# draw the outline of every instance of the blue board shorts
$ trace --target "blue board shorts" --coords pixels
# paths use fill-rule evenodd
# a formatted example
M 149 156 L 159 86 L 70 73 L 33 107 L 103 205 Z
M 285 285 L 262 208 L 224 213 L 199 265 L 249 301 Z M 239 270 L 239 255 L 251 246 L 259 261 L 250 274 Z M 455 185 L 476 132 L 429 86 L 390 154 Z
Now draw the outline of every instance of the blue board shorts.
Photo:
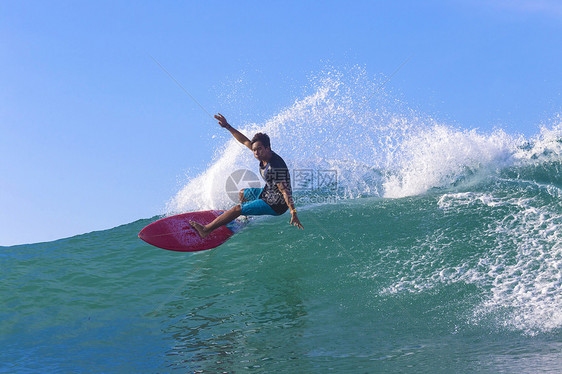
M 260 195 L 264 188 L 245 188 L 243 193 L 245 198 L 246 202 L 241 203 L 241 215 L 271 215 L 275 216 L 280 215 L 272 209 L 265 201 L 259 198 Z

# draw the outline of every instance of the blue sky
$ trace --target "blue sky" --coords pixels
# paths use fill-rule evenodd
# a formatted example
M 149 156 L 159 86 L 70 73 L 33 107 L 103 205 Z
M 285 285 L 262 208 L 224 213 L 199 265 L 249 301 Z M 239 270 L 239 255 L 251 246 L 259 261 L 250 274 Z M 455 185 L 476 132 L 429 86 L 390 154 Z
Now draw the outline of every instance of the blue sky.
M 462 127 L 488 131 L 495 127 L 530 135 L 562 111 L 562 6 L 556 1 L 530 1 L 432 0 L 428 1 L 287 1 L 281 2 L 175 1 L 89 1 L 2 1 L 0 9 L 0 246 L 44 241 L 115 226 L 161 213 L 164 205 L 185 182 L 185 176 L 201 172 L 211 160 L 218 132 L 216 125 L 152 60 L 152 55 L 211 113 L 222 111 L 233 122 L 258 122 L 274 115 L 302 96 L 310 76 L 327 67 L 363 66 L 372 75 L 392 73 L 406 58 L 411 60 L 388 82 L 388 89 L 412 108 Z

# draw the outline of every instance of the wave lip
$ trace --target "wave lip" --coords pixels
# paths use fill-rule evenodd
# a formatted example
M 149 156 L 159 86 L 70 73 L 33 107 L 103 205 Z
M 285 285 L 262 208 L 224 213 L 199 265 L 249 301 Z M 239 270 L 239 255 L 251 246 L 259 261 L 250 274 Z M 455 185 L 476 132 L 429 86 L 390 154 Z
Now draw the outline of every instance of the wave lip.
M 513 137 L 502 131 L 497 131 L 489 135 L 481 134 L 473 130 L 458 130 L 442 125 L 436 125 L 426 129 L 422 130 L 410 136 L 402 143 L 401 151 L 395 162 L 396 171 L 390 174 L 384 183 L 384 196 L 394 198 L 418 195 L 426 192 L 433 188 L 444 188 L 456 185 L 460 182 L 470 178 L 472 180 L 489 175 L 508 166 L 513 164 L 513 153 L 521 140 Z

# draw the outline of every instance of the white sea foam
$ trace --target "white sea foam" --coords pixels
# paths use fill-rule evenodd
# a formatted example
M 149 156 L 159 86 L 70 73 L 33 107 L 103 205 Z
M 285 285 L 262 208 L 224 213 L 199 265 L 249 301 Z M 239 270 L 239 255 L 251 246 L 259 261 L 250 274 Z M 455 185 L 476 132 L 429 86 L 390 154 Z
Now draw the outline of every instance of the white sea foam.
M 548 162 L 551 161 L 560 161 L 562 158 L 562 115 L 558 114 L 552 121 L 552 126 L 542 126 L 538 134 L 530 140 L 526 146 L 520 147 L 515 151 L 514 156 L 524 165 Z
M 483 290 L 483 301 L 473 309 L 470 323 L 480 324 L 491 320 L 495 325 L 527 333 L 531 335 L 562 327 L 562 243 L 560 231 L 562 215 L 558 206 L 545 206 L 537 195 L 530 195 L 527 190 L 513 192 L 505 197 L 505 190 L 496 197 L 493 192 L 473 192 L 444 194 L 438 201 L 438 206 L 447 214 L 456 215 L 468 209 L 474 212 L 480 212 L 481 219 L 490 218 L 487 227 L 475 237 L 464 237 L 462 247 L 473 248 L 474 252 L 466 254 L 459 263 L 449 263 L 443 260 L 451 251 L 459 248 L 457 233 L 447 232 L 446 228 L 430 235 L 419 246 L 423 251 L 423 256 L 415 257 L 403 264 L 404 274 L 399 276 L 399 280 L 383 290 L 381 294 L 390 294 L 407 291 L 412 292 L 422 292 L 440 285 L 458 283 L 475 284 Z M 488 252 L 483 253 L 478 250 L 480 243 L 487 243 Z M 505 214 L 498 218 L 498 212 Z
M 474 313 L 475 321 L 492 315 L 500 324 L 532 334 L 542 331 L 548 331 L 562 326 L 562 294 L 560 290 L 562 286 L 562 243 L 560 233 L 562 222 L 562 214 L 536 203 L 535 198 L 518 197 L 505 200 L 505 204 L 510 204 L 513 212 L 492 228 L 497 244 L 496 249 L 487 254 L 488 260 L 502 266 L 490 267 L 485 274 L 487 283 L 491 284 L 491 294 Z M 512 248 L 511 254 L 508 248 Z
M 501 130 L 490 134 L 481 134 L 475 131 L 459 130 L 442 125 L 435 125 L 429 128 L 421 130 L 405 139 L 395 166 L 398 171 L 384 182 L 385 197 L 401 197 L 421 194 L 433 188 L 451 186 L 462 178 L 476 174 L 488 174 L 499 168 L 503 168 L 511 164 L 513 152 L 519 142 Z

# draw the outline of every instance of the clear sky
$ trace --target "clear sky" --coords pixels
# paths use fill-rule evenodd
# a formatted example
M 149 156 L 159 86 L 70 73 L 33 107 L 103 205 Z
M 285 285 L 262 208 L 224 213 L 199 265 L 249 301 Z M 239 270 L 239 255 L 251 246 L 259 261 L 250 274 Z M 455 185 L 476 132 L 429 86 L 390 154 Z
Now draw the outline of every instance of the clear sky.
M 158 66 L 151 57 L 156 58 L 210 113 L 221 111 L 233 122 L 257 122 L 274 115 L 301 97 L 310 76 L 328 65 L 336 67 L 362 65 L 369 73 L 390 75 L 409 56 L 410 60 L 388 83 L 389 89 L 413 108 L 463 127 L 487 131 L 497 126 L 527 135 L 535 133 L 538 126 L 562 111 L 562 2 L 556 0 L 330 1 L 262 1 L 246 2 L 218 1 L 111 1 L 1 1 L 0 11 L 0 246 L 50 240 L 115 226 L 161 213 L 165 204 L 185 182 L 185 176 L 201 172 L 211 160 L 217 126 Z

